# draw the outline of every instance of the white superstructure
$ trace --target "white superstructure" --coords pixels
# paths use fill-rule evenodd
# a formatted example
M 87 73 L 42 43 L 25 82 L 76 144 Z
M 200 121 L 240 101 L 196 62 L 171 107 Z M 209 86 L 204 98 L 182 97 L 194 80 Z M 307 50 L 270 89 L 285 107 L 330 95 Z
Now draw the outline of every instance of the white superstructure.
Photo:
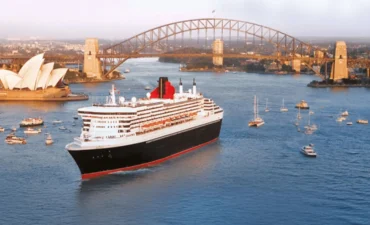
M 153 98 L 149 92 L 145 98 L 136 99 L 134 96 L 130 101 L 126 101 L 124 97 L 118 97 L 116 101 L 116 91 L 113 85 L 105 104 L 95 104 L 92 106 L 78 109 L 78 114 L 82 117 L 83 123 L 83 127 L 80 137 L 75 138 L 74 142 L 67 145 L 66 148 L 70 150 L 79 150 L 97 148 L 105 148 L 113 146 L 124 146 L 142 142 L 149 142 L 160 139 L 209 124 L 219 122 L 223 117 L 223 110 L 210 99 L 205 97 L 195 89 L 195 81 L 193 81 L 193 88 L 186 92 L 182 92 L 182 84 L 180 80 L 180 93 L 171 93 L 169 98 Z M 166 89 L 168 95 L 168 90 Z

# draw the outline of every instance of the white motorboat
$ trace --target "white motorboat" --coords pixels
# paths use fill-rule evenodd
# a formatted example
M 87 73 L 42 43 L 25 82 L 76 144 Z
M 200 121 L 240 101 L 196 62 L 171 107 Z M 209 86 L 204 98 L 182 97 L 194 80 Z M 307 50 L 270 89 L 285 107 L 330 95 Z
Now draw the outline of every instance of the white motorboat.
M 345 124 L 349 125 L 353 125 L 353 123 L 352 122 L 348 122 Z
M 147 90 L 151 90 L 151 87 L 149 86 L 147 86 L 143 89 Z
M 53 140 L 50 134 L 49 133 L 45 141 L 46 146 L 47 145 L 49 145 L 53 144 Z
M 347 110 L 341 113 L 341 115 L 342 117 L 349 116 L 349 114 Z
M 124 73 L 130 73 L 130 69 L 125 69 Z
M 54 124 L 59 124 L 63 122 L 60 120 L 55 120 L 51 122 Z
M 60 129 L 58 130 L 66 130 L 68 129 L 63 126 L 62 126 L 58 128 Z
M 310 145 L 302 147 L 301 149 L 301 153 L 305 155 L 305 156 L 312 157 L 316 157 L 317 155 L 313 148 L 313 145 L 310 144 Z
M 41 133 L 41 129 L 37 129 L 37 130 L 30 127 L 28 127 L 25 131 L 24 129 L 24 133 L 27 134 L 36 134 Z
M 250 126 L 256 127 L 259 127 L 263 125 L 264 125 L 264 121 L 260 116 L 259 118 L 258 111 L 258 101 L 255 95 L 254 98 L 254 118 L 251 122 L 250 120 L 248 124 Z
M 359 119 L 358 121 L 357 119 L 357 123 L 362 124 L 368 124 L 368 120 Z
M 282 107 L 280 109 L 281 112 L 288 112 L 288 108 L 285 107 L 284 102 L 284 98 L 282 101 Z
M 314 111 L 310 110 L 309 113 L 311 115 L 315 114 L 314 113 Z M 300 107 L 299 108 L 300 110 Z

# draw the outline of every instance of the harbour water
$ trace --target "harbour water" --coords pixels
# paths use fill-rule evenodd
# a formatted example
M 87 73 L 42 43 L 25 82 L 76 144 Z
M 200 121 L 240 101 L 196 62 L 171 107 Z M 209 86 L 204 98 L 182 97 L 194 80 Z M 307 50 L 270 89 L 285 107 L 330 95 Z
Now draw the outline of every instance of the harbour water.
M 313 89 L 305 86 L 316 77 L 310 76 L 285 76 L 238 73 L 196 73 L 178 72 L 178 65 L 160 63 L 152 59 L 139 59 L 126 62 L 120 69 L 131 68 L 125 79 L 114 83 L 125 98 L 146 96 L 145 86 L 155 87 L 158 76 L 167 76 L 176 87 L 181 76 L 186 91 L 190 87 L 195 76 L 199 91 L 212 98 L 224 109 L 224 120 L 219 141 L 194 152 L 152 168 L 120 173 L 87 181 L 81 181 L 78 168 L 64 146 L 80 134 L 81 120 L 76 120 L 76 126 L 72 126 L 78 108 L 99 101 L 104 101 L 111 83 L 78 84 L 70 85 L 73 92 L 86 92 L 90 97 L 89 101 L 57 103 L 0 103 L 0 125 L 9 130 L 0 134 L 0 139 L 4 140 L 11 127 L 17 125 L 26 116 L 42 116 L 46 122 L 42 134 L 27 136 L 27 145 L 8 145 L 0 140 L 0 214 L 1 224 L 267 224 L 293 225 L 298 224 L 317 225 L 370 224 L 370 157 L 369 126 L 356 124 L 357 119 L 370 119 L 369 88 L 346 89 Z M 298 131 L 294 123 L 297 111 L 293 106 L 302 99 L 306 100 L 315 114 L 311 116 L 311 122 L 317 124 L 320 129 L 310 136 Z M 255 93 L 259 98 L 260 114 L 266 124 L 259 128 L 248 128 L 248 122 L 253 116 L 253 97 Z M 314 159 L 305 157 L 299 153 L 300 147 L 314 142 L 318 157 Z M 350 114 L 349 120 L 355 123 L 351 126 L 336 122 L 337 115 L 347 109 Z M 55 143 L 49 147 L 44 144 L 46 131 L 52 134 Z M 308 121 L 308 111 L 302 110 L 301 131 Z M 281 114 L 280 109 L 283 97 L 289 111 Z M 264 113 L 265 98 L 269 101 L 270 112 Z M 52 120 L 62 120 L 63 124 L 52 125 Z M 65 126 L 68 130 L 60 131 L 58 126 Z M 23 135 L 23 131 L 18 128 L 17 134 Z

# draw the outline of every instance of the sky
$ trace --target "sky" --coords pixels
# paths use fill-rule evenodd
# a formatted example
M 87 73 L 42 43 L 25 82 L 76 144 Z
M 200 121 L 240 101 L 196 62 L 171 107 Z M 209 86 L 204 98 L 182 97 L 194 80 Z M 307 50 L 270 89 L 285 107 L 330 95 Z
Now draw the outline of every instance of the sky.
M 217 18 L 235 19 L 264 25 L 281 31 L 296 37 L 308 36 L 315 37 L 366 37 L 370 37 L 370 0 L 364 0 L 180 0 L 57 0 L 0 0 L 0 38 L 22 38 L 33 37 L 59 39 L 72 39 L 92 37 L 111 39 L 123 39 L 152 28 L 169 23 L 189 19 L 216 17 Z M 216 11 L 212 15 L 212 10 Z

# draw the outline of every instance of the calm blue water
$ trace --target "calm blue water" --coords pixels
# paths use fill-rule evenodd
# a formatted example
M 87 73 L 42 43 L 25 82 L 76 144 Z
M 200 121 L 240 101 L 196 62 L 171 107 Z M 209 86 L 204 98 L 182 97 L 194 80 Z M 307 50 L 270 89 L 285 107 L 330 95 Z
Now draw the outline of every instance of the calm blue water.
M 315 77 L 309 76 L 283 76 L 248 74 L 180 73 L 176 64 L 160 64 L 154 60 L 137 60 L 127 62 L 121 69 L 130 68 L 132 72 L 126 75 L 128 79 L 114 82 L 126 98 L 145 96 L 144 87 L 148 85 L 154 87 L 159 76 L 168 76 L 177 85 L 179 76 L 183 79 L 185 90 L 191 87 L 192 77 L 196 78 L 198 89 L 224 108 L 224 121 L 219 141 L 197 151 L 155 167 L 132 172 L 125 172 L 87 181 L 81 181 L 79 171 L 69 154 L 64 150 L 64 146 L 80 133 L 80 119 L 74 128 L 72 122 L 78 108 L 105 99 L 111 83 L 76 85 L 70 85 L 73 91 L 90 93 L 89 102 L 47 103 L 0 103 L 0 125 L 9 128 L 16 126 L 24 116 L 43 116 L 46 122 L 43 132 L 50 132 L 55 140 L 54 146 L 44 146 L 44 134 L 27 137 L 28 144 L 24 146 L 10 146 L 0 141 L 0 224 L 267 224 L 271 225 L 320 224 L 370 224 L 370 155 L 369 126 L 355 124 L 351 126 L 337 123 L 335 119 L 341 110 L 348 110 L 353 123 L 360 118 L 370 119 L 369 89 L 312 89 L 305 86 Z M 315 114 L 311 118 L 311 122 L 318 124 L 320 130 L 309 136 L 299 132 L 293 124 L 297 111 L 293 106 L 302 99 L 307 100 Z M 254 93 L 260 98 L 260 113 L 267 124 L 257 129 L 247 127 L 248 120 L 252 118 Z M 307 158 L 299 153 L 300 147 L 313 142 L 319 156 L 315 159 Z M 69 131 L 60 131 L 51 121 L 61 119 Z M 280 113 L 279 109 L 283 98 L 290 112 Z M 301 130 L 308 119 L 308 111 L 302 111 L 303 116 Z M 265 98 L 269 99 L 270 112 L 264 113 Z M 9 131 L 0 134 L 2 141 Z M 17 130 L 18 134 L 22 136 L 22 130 Z

